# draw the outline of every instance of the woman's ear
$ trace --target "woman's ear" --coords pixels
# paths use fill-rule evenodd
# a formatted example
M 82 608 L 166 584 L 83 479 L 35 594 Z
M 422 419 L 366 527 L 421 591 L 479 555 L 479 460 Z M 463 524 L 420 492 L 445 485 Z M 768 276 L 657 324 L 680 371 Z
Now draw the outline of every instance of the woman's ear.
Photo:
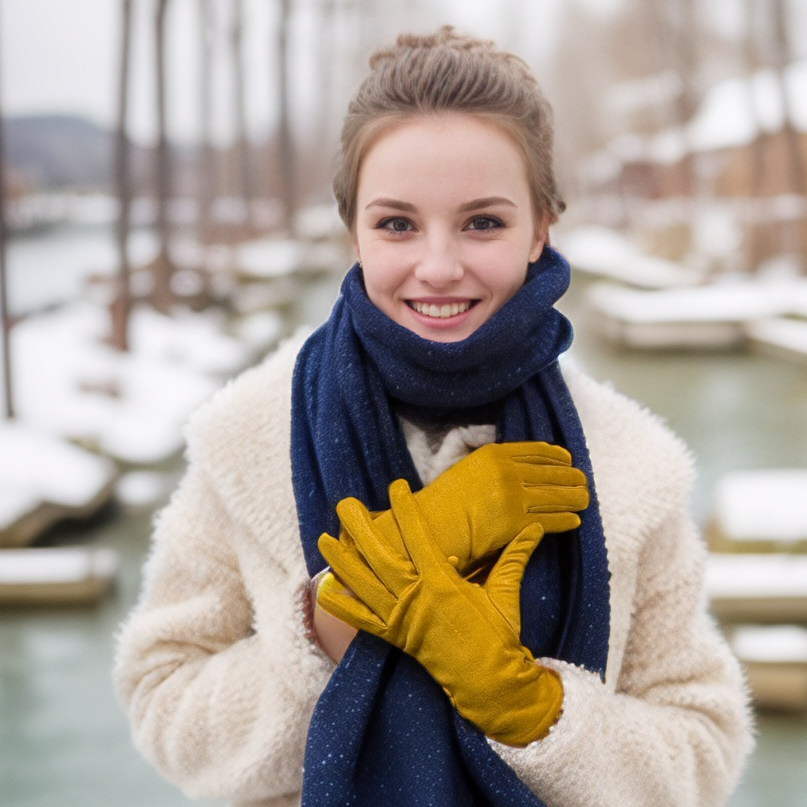
M 533 263 L 539 259 L 548 240 L 548 230 L 550 222 L 550 217 L 545 211 L 537 216 L 534 226 L 534 233 L 529 254 L 529 262 Z
M 351 250 L 353 259 L 361 265 L 361 258 L 359 248 L 357 235 L 354 232 L 351 237 Z

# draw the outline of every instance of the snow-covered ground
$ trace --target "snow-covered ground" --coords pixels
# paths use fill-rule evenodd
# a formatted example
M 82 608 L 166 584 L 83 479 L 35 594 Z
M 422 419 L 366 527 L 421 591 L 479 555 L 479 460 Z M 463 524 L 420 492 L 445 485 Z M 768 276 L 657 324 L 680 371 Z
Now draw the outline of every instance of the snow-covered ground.
M 649 289 L 662 289 L 693 285 L 703 281 L 702 273 L 681 263 L 668 260 L 646 254 L 639 249 L 625 236 L 614 229 L 597 225 L 591 225 L 577 228 L 567 233 L 559 233 L 556 240 L 559 248 L 575 269 L 588 274 L 600 276 L 631 285 Z
M 58 517 L 88 514 L 113 493 L 118 463 L 137 466 L 158 464 L 183 449 L 182 427 L 191 412 L 214 393 L 224 381 L 261 357 L 278 340 L 283 322 L 275 312 L 259 312 L 241 320 L 234 336 L 226 332 L 221 312 L 180 312 L 169 318 L 143 306 L 133 310 L 130 325 L 131 352 L 121 354 L 106 343 L 110 317 L 102 307 L 82 301 L 24 319 L 12 329 L 10 342 L 14 387 L 15 421 L 0 421 L 0 546 L 26 543 Z M 135 476 L 121 479 L 118 491 L 126 504 L 134 506 L 159 499 L 163 492 L 155 479 Z
M 88 302 L 77 302 L 51 312 L 31 317 L 16 325 L 11 335 L 16 410 L 21 421 L 37 430 L 85 445 L 126 463 L 147 464 L 158 462 L 179 451 L 182 445 L 181 427 L 191 411 L 207 398 L 228 378 L 256 359 L 278 336 L 281 322 L 275 313 L 258 314 L 242 329 L 247 337 L 238 339 L 223 332 L 223 323 L 218 312 L 181 314 L 168 318 L 146 307 L 136 308 L 131 319 L 131 353 L 120 353 L 104 342 L 110 324 L 105 310 Z

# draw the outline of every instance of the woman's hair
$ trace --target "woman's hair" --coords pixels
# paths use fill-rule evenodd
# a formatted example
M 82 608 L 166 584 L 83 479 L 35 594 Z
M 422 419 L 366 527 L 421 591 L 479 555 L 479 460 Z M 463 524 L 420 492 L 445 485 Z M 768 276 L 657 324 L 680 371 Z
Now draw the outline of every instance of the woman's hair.
M 407 119 L 449 112 L 466 112 L 496 123 L 514 138 L 524 154 L 534 211 L 554 222 L 566 207 L 557 188 L 552 159 L 553 131 L 551 107 L 525 62 L 513 54 L 496 50 L 494 43 L 457 34 L 450 25 L 431 35 L 399 35 L 394 46 L 374 52 L 370 58 L 370 73 L 361 84 L 349 105 L 342 129 L 340 163 L 334 179 L 334 190 L 341 218 L 352 233 L 355 224 L 358 178 L 361 160 L 380 134 Z

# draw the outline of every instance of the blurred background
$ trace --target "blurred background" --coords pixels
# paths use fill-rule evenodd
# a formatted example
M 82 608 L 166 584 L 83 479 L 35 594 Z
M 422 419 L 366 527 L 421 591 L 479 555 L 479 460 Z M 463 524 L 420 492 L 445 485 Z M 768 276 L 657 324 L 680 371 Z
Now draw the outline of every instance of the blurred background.
M 0 371 L 0 806 L 17 807 L 178 806 L 189 802 L 136 755 L 109 681 L 115 629 L 136 600 L 153 512 L 165 502 L 183 470 L 181 426 L 191 412 L 231 377 L 260 359 L 293 331 L 325 320 L 351 256 L 329 191 L 342 115 L 373 50 L 403 31 L 428 31 L 448 22 L 523 56 L 538 76 L 555 109 L 557 168 L 569 207 L 551 236 L 573 265 L 573 282 L 561 305 L 576 325 L 573 361 L 658 413 L 690 445 L 700 471 L 692 507 L 710 545 L 707 590 L 713 611 L 746 667 L 758 714 L 758 748 L 730 807 L 807 805 L 807 317 L 807 3 L 797 0 L 48 0 L 0 0 Z

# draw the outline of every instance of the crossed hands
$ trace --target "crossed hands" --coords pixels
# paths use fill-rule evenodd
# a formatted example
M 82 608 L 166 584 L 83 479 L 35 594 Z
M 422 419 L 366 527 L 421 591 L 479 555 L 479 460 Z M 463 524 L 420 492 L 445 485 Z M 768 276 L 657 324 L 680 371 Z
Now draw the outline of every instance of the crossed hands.
M 323 533 L 318 546 L 332 569 L 318 587 L 317 605 L 345 624 L 378 636 L 417 659 L 446 692 L 457 710 L 490 737 L 510 745 L 522 746 L 544 735 L 557 717 L 564 695 L 558 675 L 536 663 L 520 640 L 520 586 L 526 564 L 546 531 L 565 531 L 580 524 L 576 512 L 589 504 L 585 476 L 573 467 L 565 449 L 541 443 L 492 444 L 476 450 L 414 496 L 403 479 L 390 485 L 391 509 L 374 518 L 357 499 L 343 499 L 336 508 L 343 526 L 339 540 Z M 504 547 L 482 585 L 464 578 Z

